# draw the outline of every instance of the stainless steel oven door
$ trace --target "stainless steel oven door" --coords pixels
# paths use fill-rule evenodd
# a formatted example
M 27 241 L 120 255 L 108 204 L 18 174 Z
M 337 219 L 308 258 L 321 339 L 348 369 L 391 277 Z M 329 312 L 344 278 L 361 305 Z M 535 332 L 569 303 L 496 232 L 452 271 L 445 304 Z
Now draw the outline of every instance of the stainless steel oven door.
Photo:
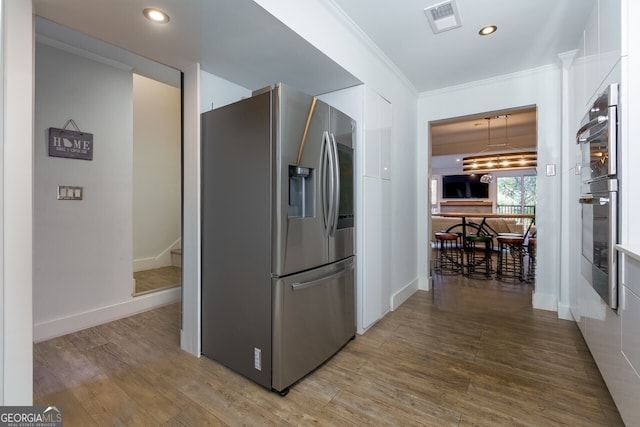
M 617 309 L 618 297 L 617 253 L 615 249 L 618 234 L 617 213 L 617 183 L 614 179 L 596 183 L 599 187 L 606 186 L 610 191 L 603 192 L 594 192 L 586 195 L 579 200 L 582 207 L 582 255 L 587 261 L 582 273 L 590 282 L 593 288 L 612 309 Z
M 582 126 L 577 132 L 576 141 L 580 144 L 581 160 L 581 179 L 583 183 L 617 175 L 617 154 L 618 136 L 617 132 L 618 124 L 617 114 L 618 92 L 618 86 L 614 84 L 609 86 L 597 99 L 583 119 Z

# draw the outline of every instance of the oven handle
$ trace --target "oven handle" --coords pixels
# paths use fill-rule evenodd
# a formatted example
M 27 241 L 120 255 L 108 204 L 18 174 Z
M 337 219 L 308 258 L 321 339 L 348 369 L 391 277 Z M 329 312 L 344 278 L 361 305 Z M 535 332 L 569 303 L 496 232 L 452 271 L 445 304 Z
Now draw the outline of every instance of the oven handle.
M 610 202 L 610 198 L 606 197 L 582 197 L 579 199 L 579 203 L 582 204 L 600 205 L 601 206 L 605 205 Z
M 576 135 L 576 139 L 577 143 L 585 142 L 592 138 L 601 134 L 606 130 L 606 126 L 604 126 L 594 133 L 587 137 L 583 137 L 582 135 L 592 128 L 608 121 L 608 116 L 599 116 L 594 119 L 590 121 L 583 126 L 579 129 Z

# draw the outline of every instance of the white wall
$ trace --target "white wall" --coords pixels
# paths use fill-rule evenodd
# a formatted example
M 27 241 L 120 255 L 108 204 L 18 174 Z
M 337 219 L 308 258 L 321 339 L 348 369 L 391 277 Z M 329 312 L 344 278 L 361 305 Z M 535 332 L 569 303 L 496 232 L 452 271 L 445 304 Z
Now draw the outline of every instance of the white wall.
M 132 271 L 131 261 L 132 111 L 132 74 L 129 70 L 110 67 L 42 44 L 36 44 L 35 167 L 34 320 L 36 324 L 71 314 L 83 309 L 117 303 L 130 295 Z M 47 156 L 47 132 L 50 127 L 61 128 L 68 119 L 73 119 L 82 131 L 94 133 L 94 152 L 92 161 L 57 158 Z M 84 201 L 57 201 L 57 185 L 84 186 Z
M 206 112 L 212 109 L 220 107 L 240 100 L 251 96 L 252 91 L 248 89 L 228 81 L 210 73 L 200 70 L 200 113 Z
M 180 338 L 180 344 L 182 349 L 198 357 L 201 355 L 201 188 L 200 184 L 201 174 L 200 105 L 201 74 L 199 64 L 195 63 L 183 72 L 183 224 L 182 247 L 183 252 L 182 265 L 183 271 L 182 298 L 183 304 Z
M 417 245 L 417 218 L 418 206 L 416 197 L 418 180 L 416 172 L 416 91 L 391 63 L 382 57 L 378 49 L 363 38 L 361 33 L 353 27 L 351 21 L 333 6 L 332 2 L 320 0 L 309 2 L 300 2 L 293 0 L 253 0 L 353 75 L 370 89 L 388 100 L 393 107 L 391 144 L 393 148 L 391 153 L 393 177 L 392 185 L 391 240 L 392 265 L 391 278 L 391 293 L 396 307 L 418 288 L 416 251 Z
M 0 96 L 1 101 L 0 106 L 0 142 L 3 148 L 0 152 L 0 171 L 4 172 L 4 99 L 4 88 L 5 84 L 4 73 L 4 30 L 5 26 L 4 19 L 4 0 L 0 0 Z M 0 173 L 0 233 L 3 243 L 0 247 L 0 308 L 4 313 L 4 216 L 4 173 Z M 4 370 L 5 366 L 4 361 L 4 316 L 0 316 L 0 385 L 0 406 L 4 401 Z
M 126 67 L 115 67 L 39 43 L 36 47 L 34 168 L 34 264 L 33 319 L 35 340 L 41 340 L 91 326 L 146 309 L 155 304 L 175 300 L 180 293 L 162 292 L 132 301 L 132 112 L 132 72 Z M 93 161 L 58 158 L 47 156 L 47 132 L 50 127 L 62 127 L 68 119 L 73 119 L 80 129 L 94 134 Z M 60 201 L 56 199 L 57 185 L 84 186 L 83 201 Z
M 561 174 L 561 118 L 560 114 L 561 72 L 555 65 L 538 69 L 438 90 L 421 94 L 418 103 L 418 192 L 418 237 L 419 274 L 425 283 L 429 278 L 428 259 L 428 207 L 429 139 L 428 126 L 430 121 L 517 107 L 535 105 L 538 109 L 538 167 L 537 184 L 538 200 L 536 220 L 539 247 L 536 286 L 533 298 L 533 307 L 550 310 L 557 310 L 559 290 L 559 260 L 560 243 L 559 239 Z M 546 164 L 555 164 L 557 168 L 556 176 L 544 176 Z
M 0 348 L 0 378 L 1 382 L 0 405 L 31 405 L 33 400 L 32 297 L 32 241 L 33 149 L 30 143 L 33 137 L 33 57 L 32 53 L 33 39 L 33 26 L 32 5 L 30 1 L 14 0 L 0 1 L 2 67 L 3 105 L 1 109 L 3 116 L 2 149 L 0 169 L 2 173 L 2 209 L 0 214 L 3 245 L 1 251 L 0 270 L 3 274 L 0 278 L 0 321 L 2 342 Z
M 170 249 L 180 246 L 181 224 L 181 89 L 135 74 L 133 78 L 133 156 L 132 160 L 133 180 L 133 249 L 134 271 L 171 265 Z

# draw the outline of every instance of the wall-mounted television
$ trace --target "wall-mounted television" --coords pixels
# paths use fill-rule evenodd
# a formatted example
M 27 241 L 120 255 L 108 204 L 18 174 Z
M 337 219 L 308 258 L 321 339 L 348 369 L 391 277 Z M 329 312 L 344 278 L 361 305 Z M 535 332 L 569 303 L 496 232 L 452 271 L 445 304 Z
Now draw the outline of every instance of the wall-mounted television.
M 489 198 L 489 183 L 482 183 L 480 180 L 481 175 L 474 174 L 476 175 L 446 175 L 442 177 L 442 189 L 443 199 L 448 199 L 473 198 L 484 199 Z

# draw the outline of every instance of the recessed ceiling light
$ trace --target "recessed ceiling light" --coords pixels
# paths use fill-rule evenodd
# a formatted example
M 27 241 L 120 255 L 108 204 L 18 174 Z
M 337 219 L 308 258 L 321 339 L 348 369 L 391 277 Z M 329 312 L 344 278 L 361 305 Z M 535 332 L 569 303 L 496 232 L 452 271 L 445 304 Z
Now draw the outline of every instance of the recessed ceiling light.
M 143 11 L 143 15 L 148 19 L 154 22 L 159 23 L 167 23 L 170 19 L 168 14 L 163 11 L 159 9 L 153 8 L 145 8 Z
M 489 25 L 489 26 L 482 27 L 479 32 L 479 35 L 484 36 L 492 34 L 496 31 L 497 31 L 497 26 L 493 25 Z

